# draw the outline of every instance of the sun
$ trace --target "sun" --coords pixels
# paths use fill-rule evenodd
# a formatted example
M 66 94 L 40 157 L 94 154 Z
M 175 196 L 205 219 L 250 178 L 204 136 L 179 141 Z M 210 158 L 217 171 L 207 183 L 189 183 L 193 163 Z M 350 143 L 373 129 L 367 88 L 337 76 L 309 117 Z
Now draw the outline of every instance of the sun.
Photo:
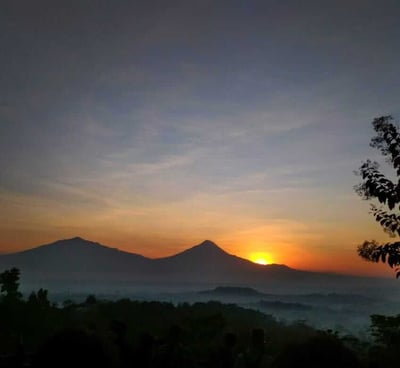
M 271 258 L 267 253 L 259 252 L 255 252 L 257 253 L 252 253 L 249 258 L 252 262 L 262 265 L 267 265 L 272 263 Z
M 252 262 L 262 265 L 267 265 L 268 263 L 265 259 L 261 258 L 257 258 L 259 259 L 256 259 Z

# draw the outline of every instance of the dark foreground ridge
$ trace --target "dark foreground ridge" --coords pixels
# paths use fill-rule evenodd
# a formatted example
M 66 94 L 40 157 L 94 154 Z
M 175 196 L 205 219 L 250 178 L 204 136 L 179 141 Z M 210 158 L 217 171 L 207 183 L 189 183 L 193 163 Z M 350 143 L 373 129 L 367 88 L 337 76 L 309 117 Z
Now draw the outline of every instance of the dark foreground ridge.
M 318 331 L 302 323 L 286 324 L 277 321 L 271 316 L 257 311 L 215 302 L 176 305 L 152 301 L 146 302 L 124 299 L 115 301 L 99 300 L 92 294 L 80 303 L 65 299 L 62 305 L 56 305 L 49 300 L 47 290 L 41 289 L 30 294 L 26 300 L 18 290 L 19 272 L 16 268 L 0 274 L 1 293 L 0 298 L 0 366 L 5 368 L 28 367 L 44 368 L 49 367 L 97 367 L 110 368 L 133 367 L 159 368 L 172 367 L 196 368 L 205 367 L 243 368 L 290 367 L 361 367 L 360 362 L 365 356 L 347 346 L 345 339 L 330 331 Z M 390 348 L 380 346 L 379 359 L 390 363 Z M 369 349 L 375 349 L 376 345 L 370 344 Z M 362 343 L 352 337 L 352 342 Z M 364 363 L 375 363 L 371 360 Z

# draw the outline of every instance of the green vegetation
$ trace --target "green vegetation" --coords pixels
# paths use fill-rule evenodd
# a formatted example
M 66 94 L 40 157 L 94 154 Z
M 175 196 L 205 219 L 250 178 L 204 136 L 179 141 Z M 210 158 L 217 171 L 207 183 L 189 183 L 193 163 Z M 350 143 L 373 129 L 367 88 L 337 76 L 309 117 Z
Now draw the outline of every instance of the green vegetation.
M 0 300 L 0 367 L 32 366 L 37 367 L 69 367 L 73 366 L 126 367 L 268 367 L 318 366 L 331 367 L 367 367 L 379 357 L 379 361 L 385 362 L 384 367 L 395 367 L 395 354 L 400 342 L 400 317 L 372 316 L 372 329 L 375 343 L 363 342 L 352 336 L 341 336 L 331 331 L 318 331 L 300 322 L 287 325 L 277 321 L 271 316 L 249 309 L 241 308 L 235 305 L 216 302 L 174 305 L 162 302 L 142 302 L 125 299 L 114 301 L 99 300 L 91 294 L 81 303 L 67 301 L 61 306 L 50 303 L 46 290 L 41 289 L 30 294 L 26 301 L 18 291 L 19 271 L 4 271 L 0 276 L 3 293 Z

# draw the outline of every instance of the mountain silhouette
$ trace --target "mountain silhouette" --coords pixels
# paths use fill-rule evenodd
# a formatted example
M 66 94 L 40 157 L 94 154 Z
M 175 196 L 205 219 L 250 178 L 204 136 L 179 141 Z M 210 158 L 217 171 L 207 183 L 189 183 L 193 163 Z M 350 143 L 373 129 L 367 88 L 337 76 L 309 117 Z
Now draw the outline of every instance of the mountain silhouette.
M 128 275 L 134 272 L 138 272 L 145 269 L 146 265 L 150 260 L 140 255 L 123 251 L 102 245 L 98 243 L 86 240 L 79 237 L 75 237 L 71 239 L 61 240 L 17 253 L 9 254 L 0 256 L 0 269 L 12 267 L 18 267 L 23 272 L 34 278 L 54 278 L 59 279 L 72 278 L 70 279 L 93 278 L 97 279 L 103 275 L 109 277 L 113 275 Z
M 185 257 L 190 254 L 190 257 L 197 256 L 203 257 L 204 256 L 212 256 L 229 255 L 229 254 L 219 247 L 213 242 L 209 240 L 206 240 L 201 243 L 195 246 L 175 255 L 175 257 Z
M 265 266 L 256 264 L 248 260 L 229 254 L 210 240 L 205 241 L 195 246 L 175 255 L 154 260 L 155 270 L 163 274 L 176 281 L 183 275 L 192 282 L 205 282 L 209 283 L 222 282 L 248 282 L 258 274 L 274 271 L 278 269 L 282 272 L 297 272 L 286 266 L 269 265 Z
M 56 285 L 60 283 L 69 287 L 75 287 L 94 283 L 98 286 L 111 285 L 163 285 L 192 284 L 216 286 L 223 285 L 248 285 L 279 288 L 279 285 L 299 285 L 307 283 L 316 283 L 325 284 L 330 280 L 337 279 L 342 276 L 296 270 L 283 265 L 260 265 L 228 253 L 211 241 L 206 240 L 197 245 L 172 256 L 153 259 L 137 254 L 126 252 L 78 237 L 70 239 L 65 239 L 13 254 L 0 255 L 0 272 L 11 267 L 16 267 L 21 270 L 23 284 L 30 284 Z

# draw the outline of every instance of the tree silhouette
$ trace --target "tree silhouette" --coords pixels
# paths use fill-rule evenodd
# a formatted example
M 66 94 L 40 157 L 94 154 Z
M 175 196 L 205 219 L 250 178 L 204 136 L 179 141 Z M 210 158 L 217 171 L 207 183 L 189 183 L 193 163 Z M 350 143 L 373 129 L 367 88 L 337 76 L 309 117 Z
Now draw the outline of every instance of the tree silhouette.
M 28 303 L 31 305 L 36 306 L 40 308 L 47 308 L 50 306 L 50 302 L 48 298 L 48 290 L 41 288 L 36 292 L 38 293 L 33 292 L 29 295 L 28 299 Z
M 1 292 L 6 294 L 5 297 L 9 300 L 16 300 L 21 299 L 22 295 L 19 291 L 19 283 L 20 273 L 19 269 L 15 268 L 5 271 L 0 274 L 0 278 Z
M 399 129 L 393 122 L 393 117 L 389 115 L 376 118 L 372 122 L 374 129 L 377 134 L 371 139 L 370 146 L 378 149 L 385 158 L 387 163 L 394 169 L 397 179 L 397 183 L 391 180 L 380 171 L 378 163 L 370 160 L 364 162 L 356 173 L 362 177 L 363 181 L 355 187 L 356 192 L 364 199 L 369 200 L 377 200 L 379 205 L 371 204 L 371 213 L 375 219 L 382 227 L 384 231 L 392 237 L 400 236 L 400 213 L 395 211 L 400 209 L 400 133 Z M 400 242 L 389 242 L 384 244 L 380 244 L 374 240 L 370 241 L 366 241 L 358 247 L 358 254 L 364 259 L 373 262 L 380 262 L 387 263 L 391 268 L 395 268 L 397 278 L 400 277 Z

